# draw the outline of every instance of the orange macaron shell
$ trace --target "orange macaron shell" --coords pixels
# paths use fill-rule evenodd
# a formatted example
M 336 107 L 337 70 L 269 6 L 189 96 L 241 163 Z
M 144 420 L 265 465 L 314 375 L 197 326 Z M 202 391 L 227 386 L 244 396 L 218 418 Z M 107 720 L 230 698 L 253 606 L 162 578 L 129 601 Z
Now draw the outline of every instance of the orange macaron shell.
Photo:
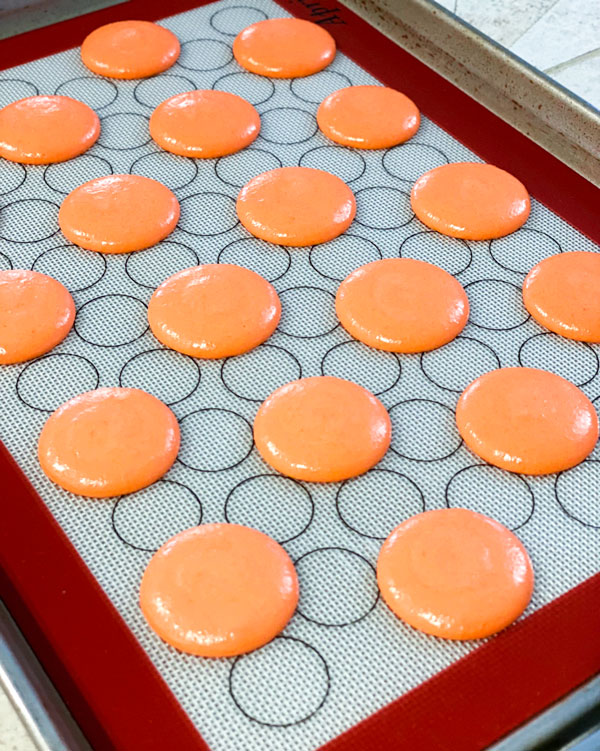
M 144 573 L 140 588 L 140 607 L 151 628 L 167 643 L 184 652 L 205 657 L 231 657 L 252 651 L 271 641 L 285 626 L 293 614 L 298 601 L 298 581 L 294 565 L 285 550 L 273 539 L 254 529 L 238 525 L 217 523 L 198 526 L 184 531 L 167 541 L 151 559 Z
M 423 352 L 440 347 L 455 338 L 466 325 L 469 314 L 468 298 L 462 286 L 456 279 L 441 268 L 420 260 L 400 258 L 379 260 L 365 265 L 352 272 L 339 286 L 336 297 L 336 313 L 342 325 L 351 336 L 376 349 L 405 353 Z
M 146 21 L 129 20 L 110 23 L 95 29 L 84 40 L 81 47 L 81 56 L 83 64 L 94 73 L 116 79 L 131 79 L 144 78 L 158 74 L 170 68 L 178 59 L 180 52 L 180 43 L 173 33 L 157 24 Z
M 153 335 L 167 347 L 197 358 L 214 359 L 238 355 L 251 350 L 269 338 L 277 326 L 281 315 L 281 305 L 276 290 L 263 277 L 248 269 L 230 264 L 207 264 L 182 270 L 166 280 L 155 290 L 148 307 L 148 319 Z
M 197 90 L 176 95 L 161 103 L 153 112 L 149 122 L 150 133 L 153 139 L 161 148 L 178 155 L 196 158 L 216 158 L 232 154 L 246 147 L 256 139 L 260 130 L 260 118 L 257 111 L 250 103 L 238 96 L 231 93 L 211 90 Z
M 25 164 L 49 164 L 69 160 L 87 151 L 97 140 L 100 134 L 100 121 L 96 113 L 87 105 L 70 97 L 55 95 L 38 95 L 13 102 L 0 110 L 0 156 L 8 160 Z
M 168 407 L 152 395 L 137 389 L 114 387 L 85 392 L 64 403 L 49 417 L 41 432 L 38 447 L 38 457 L 44 473 L 54 482 L 69 491 L 79 495 L 98 498 L 110 497 L 134 492 L 153 483 L 165 474 L 175 461 L 179 449 L 180 433 L 176 417 Z
M 585 394 L 572 383 L 553 373 L 532 368 L 513 367 L 494 370 L 479 377 L 466 388 L 459 399 L 456 409 L 456 421 L 459 432 L 468 447 L 486 462 L 515 473 L 542 475 L 563 471 L 580 463 L 591 453 L 598 439 L 598 419 L 594 406 Z
M 530 199 L 527 190 L 519 180 L 507 172 L 492 165 L 470 162 L 462 162 L 444 165 L 431 170 L 420 177 L 413 186 L 411 193 L 411 205 L 418 219 L 430 228 L 446 235 L 469 240 L 482 240 L 498 238 L 514 232 L 524 224 L 530 214 Z
M 523 283 L 523 302 L 529 313 L 544 327 L 566 338 L 593 343 L 600 343 L 600 252 L 564 252 L 547 258 L 535 266 L 529 273 Z
M 327 67 L 335 57 L 336 49 L 335 41 L 329 32 L 322 26 L 312 22 L 296 18 L 277 18 L 258 22 L 242 30 L 233 42 L 233 54 L 238 63 L 244 68 L 253 73 L 274 78 L 293 78 L 311 75 Z
M 377 564 L 377 579 L 382 597 L 393 613 L 411 626 L 428 634 L 451 640 L 481 639 L 502 630 L 522 614 L 530 601 L 534 584 L 533 568 L 527 552 L 517 537 L 499 522 L 467 509 L 454 508 L 430 511 L 411 517 L 392 532 L 381 548 Z
M 23 362 L 39 356 L 51 350 L 65 338 L 71 329 L 75 318 L 75 306 L 72 296 L 61 283 L 50 277 L 35 271 L 15 269 L 0 271 L 0 364 L 11 364 Z
M 94 179 L 75 188 L 64 200 L 59 210 L 58 221 L 63 235 L 72 243 L 82 248 L 108 254 L 126 253 L 151 247 L 167 237 L 176 227 L 180 213 L 179 203 L 172 191 L 158 181 L 137 175 L 117 174 Z
M 292 247 L 300 247 L 323 243 L 338 237 L 350 226 L 356 213 L 356 200 L 350 188 L 338 177 L 322 170 L 303 167 L 284 167 L 265 172 L 250 180 L 242 189 L 238 197 L 236 207 L 240 222 L 253 235 L 269 242 Z
M 318 482 L 335 482 L 362 474 L 379 462 L 387 451 L 391 438 L 391 423 L 386 408 L 372 393 L 352 382 L 329 376 L 317 376 L 291 382 L 274 391 L 259 408 L 254 423 L 254 435 L 256 447 L 265 461 L 279 472 L 295 479 Z
M 330 94 L 320 105 L 317 112 L 317 122 L 322 133 L 331 140 L 345 146 L 362 149 L 380 149 L 389 148 L 406 141 L 417 132 L 420 122 L 420 114 L 414 102 L 400 92 L 387 87 L 371 85 L 345 87 Z

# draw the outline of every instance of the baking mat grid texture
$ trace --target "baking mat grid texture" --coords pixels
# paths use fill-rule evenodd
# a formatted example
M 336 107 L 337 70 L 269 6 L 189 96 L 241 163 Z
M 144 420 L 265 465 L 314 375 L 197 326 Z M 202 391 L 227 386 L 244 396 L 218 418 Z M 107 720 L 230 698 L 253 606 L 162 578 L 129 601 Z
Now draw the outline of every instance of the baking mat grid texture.
M 318 132 L 314 113 L 325 96 L 340 87 L 377 82 L 341 53 L 326 71 L 302 80 L 270 80 L 242 71 L 232 57 L 231 44 L 237 32 L 252 22 L 288 14 L 268 0 L 241 5 L 226 0 L 160 21 L 183 42 L 180 61 L 166 73 L 143 81 L 114 81 L 94 76 L 81 64 L 77 48 L 0 73 L 0 105 L 37 93 L 60 93 L 82 100 L 98 111 L 103 125 L 99 141 L 85 156 L 43 168 L 0 162 L 0 260 L 2 267 L 33 268 L 57 278 L 72 292 L 78 309 L 74 330 L 51 354 L 29 363 L 1 369 L 2 438 L 153 661 L 213 751 L 307 751 L 321 745 L 477 647 L 428 637 L 399 622 L 378 598 L 374 568 L 380 543 L 397 523 L 426 509 L 461 506 L 488 514 L 515 530 L 530 552 L 537 576 L 529 614 L 600 569 L 600 451 L 560 477 L 524 478 L 483 465 L 461 444 L 452 415 L 460 391 L 477 376 L 495 367 L 522 365 L 544 368 L 565 376 L 600 404 L 599 347 L 565 340 L 538 327 L 521 305 L 520 286 L 527 271 L 543 257 L 563 251 L 598 249 L 587 239 L 535 201 L 524 229 L 494 242 L 466 242 L 429 232 L 411 213 L 410 186 L 424 171 L 447 162 L 478 158 L 425 117 L 414 139 L 388 151 L 360 152 L 333 145 Z M 226 520 L 259 528 L 281 542 L 297 564 L 301 591 L 299 608 L 280 638 L 240 659 L 208 660 L 178 653 L 150 632 L 137 606 L 138 585 L 153 551 L 174 533 L 199 523 Z M 181 422 L 182 446 L 176 465 L 153 487 L 120 499 L 88 500 L 66 492 L 46 480 L 35 459 L 38 434 L 51 411 L 76 394 L 96 387 L 119 385 L 142 388 L 169 404 Z M 394 427 L 391 449 L 375 469 L 349 482 L 323 485 L 301 483 L 274 474 L 253 447 L 251 424 L 259 404 L 273 389 L 292 379 L 324 373 L 350 379 L 375 392 L 389 409 Z M 339 282 L 357 266 L 382 257 L 422 258 L 450 271 L 465 287 L 471 303 L 470 321 L 458 340 L 430 354 L 407 356 L 375 351 L 353 340 L 337 325 L 333 298 Z M 274 283 L 284 310 L 279 328 L 267 343 L 246 355 L 221 361 L 197 361 L 161 347 L 147 329 L 146 306 L 154 288 L 169 275 L 197 263 L 235 263 L 253 269 Z M 171 237 L 153 248 L 126 256 L 105 256 L 71 247 L 57 229 L 57 210 L 65 195 L 82 182 L 111 172 L 147 175 L 170 186 L 181 202 L 181 221 Z M 356 192 L 358 217 L 344 236 L 312 249 L 284 249 L 252 238 L 238 223 L 233 205 L 244 182 L 267 169 L 301 164 L 338 174 Z M 170 96 L 195 88 L 214 88 L 239 94 L 257 107 L 262 119 L 261 136 L 245 151 L 219 160 L 195 161 L 160 151 L 149 139 L 148 119 L 154 107 Z

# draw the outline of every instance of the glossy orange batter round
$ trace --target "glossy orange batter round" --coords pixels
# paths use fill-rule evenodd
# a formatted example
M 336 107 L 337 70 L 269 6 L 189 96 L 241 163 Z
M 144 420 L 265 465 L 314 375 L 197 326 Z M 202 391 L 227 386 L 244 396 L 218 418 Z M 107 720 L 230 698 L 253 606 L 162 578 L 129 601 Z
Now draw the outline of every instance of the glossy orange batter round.
M 72 328 L 75 315 L 75 308 L 73 300 L 69 292 L 61 283 L 50 277 L 35 271 L 23 270 L 2 270 L 0 274 L 0 364 L 8 364 L 19 363 L 39 356 L 49 351 L 64 339 Z
M 118 79 L 131 79 L 144 78 L 155 75 L 168 69 L 176 62 L 180 53 L 180 45 L 176 35 L 155 23 L 131 20 L 114 22 L 97 28 L 86 37 L 81 47 L 81 57 L 84 64 L 93 72 L 103 76 Z
M 400 92 L 390 88 L 372 85 L 346 87 L 330 94 L 320 105 L 317 112 L 317 121 L 320 129 L 326 137 L 342 145 L 362 149 L 379 149 L 388 148 L 404 142 L 414 135 L 419 127 L 420 115 L 416 106 L 410 99 Z
M 407 353 L 423 352 L 442 346 L 456 337 L 468 322 L 469 304 L 465 290 L 456 279 L 441 268 L 420 260 L 400 258 L 379 260 L 356 269 L 339 286 L 336 297 L 336 313 L 344 328 L 355 338 L 376 349 Z
M 377 580 L 384 601 L 396 615 L 410 625 L 428 634 L 448 639 L 463 640 L 483 638 L 499 631 L 514 621 L 527 607 L 533 590 L 534 576 L 529 556 L 519 539 L 499 522 L 469 510 L 458 508 L 429 511 L 412 517 L 395 529 L 382 546 L 377 563 Z
M 460 397 L 455 411 L 458 429 L 466 444 L 473 452 L 489 463 L 516 473 L 540 475 L 558 472 L 577 465 L 592 451 L 598 439 L 598 419 L 593 404 L 579 388 L 556 374 L 532 368 L 514 367 L 495 370 L 481 376 L 470 384 Z
M 167 347 L 195 357 L 210 359 L 239 355 L 252 349 L 267 339 L 275 329 L 281 316 L 281 305 L 276 291 L 271 284 L 255 272 L 235 265 L 223 264 L 208 264 L 183 270 L 165 280 L 155 291 L 148 306 L 148 318 L 152 332 Z
M 151 247 L 169 235 L 176 226 L 180 212 L 179 202 L 175 196 L 166 186 L 152 179 L 135 175 L 117 174 L 91 180 L 74 189 L 64 200 L 59 211 L 58 219 L 61 231 L 72 243 L 86 249 L 110 254 L 125 253 Z
M 274 78 L 293 78 L 311 75 L 327 67 L 335 57 L 336 47 L 334 39 L 324 27 L 311 22 L 295 18 L 277 18 L 258 22 L 241 31 L 235 39 L 233 45 L 233 54 L 240 65 L 253 73 Z
M 570 339 L 595 343 L 600 343 L 600 253 L 592 252 L 568 252 L 549 257 L 537 264 L 528 274 L 523 285 L 523 301 L 528 311 L 541 325 L 558 334 Z
M 336 176 L 321 170 L 303 167 L 284 167 L 265 172 L 250 180 L 241 191 L 237 200 L 237 213 L 242 224 L 252 234 L 266 241 L 281 245 L 298 247 L 324 243 L 342 234 L 352 224 L 356 211 L 356 203 L 354 195 L 348 186 Z
M 318 482 L 333 482 L 360 475 L 379 462 L 388 449 L 391 438 L 391 423 L 386 408 L 372 393 L 352 382 L 329 376 L 320 376 L 293 381 L 274 391 L 259 408 L 254 423 L 254 436 L 257 449 L 267 463 L 283 474 L 297 479 Z
M 50 479 L 65 489 L 79 495 L 100 498 L 131 493 L 149 485 L 164 475 L 174 462 L 179 449 L 180 433 L 177 419 L 170 409 L 155 397 L 141 390 L 115 387 L 99 389 L 81 394 L 61 405 L 47 421 L 39 437 L 38 454 L 41 467 Z
M 73 158 L 83 153 L 95 143 L 100 133 L 100 122 L 98 116 L 88 105 L 65 96 L 53 95 L 39 95 L 16 101 L 0 109 L 0 156 L 11 161 L 27 164 L 46 164 L 60 162 Z
M 510 234 L 523 225 L 530 213 L 530 200 L 526 189 L 520 181 L 505 171 L 488 164 L 464 162 L 440 166 L 426 173 L 417 180 L 412 189 L 411 198 L 412 207 L 418 219 L 432 229 L 449 236 L 474 240 L 483 240 L 496 238 Z
M 199 90 L 180 94 L 170 98 L 160 104 L 154 111 L 150 119 L 150 133 L 155 142 L 164 149 L 178 155 L 197 158 L 215 158 L 231 154 L 244 148 L 255 140 L 260 130 L 260 118 L 257 111 L 250 103 L 238 96 L 230 93 L 210 90 Z
M 151 628 L 167 643 L 185 652 L 206 657 L 231 657 L 257 649 L 270 641 L 283 629 L 293 614 L 298 601 L 298 582 L 294 565 L 285 550 L 273 539 L 254 529 L 238 525 L 217 523 L 203 525 L 183 531 L 166 542 L 152 558 L 145 571 L 140 588 L 140 607 Z

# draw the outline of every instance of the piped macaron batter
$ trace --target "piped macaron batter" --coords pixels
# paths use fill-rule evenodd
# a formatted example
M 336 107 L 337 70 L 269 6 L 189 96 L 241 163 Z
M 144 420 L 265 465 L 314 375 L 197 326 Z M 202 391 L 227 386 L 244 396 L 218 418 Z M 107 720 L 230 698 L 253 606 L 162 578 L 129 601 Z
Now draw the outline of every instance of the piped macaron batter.
M 448 639 L 461 640 L 484 638 L 505 628 L 522 613 L 530 601 L 534 582 L 533 568 L 525 548 L 517 537 L 497 521 L 467 509 L 456 508 L 429 511 L 409 518 L 394 530 L 381 547 L 377 564 L 377 580 L 384 601 L 396 615 L 411 626 L 428 634 Z
M 158 74 L 170 68 L 178 59 L 180 52 L 180 45 L 176 36 L 167 29 L 152 22 L 135 20 L 111 22 L 91 32 L 84 40 L 81 47 L 81 57 L 85 66 L 96 74 L 117 79 L 133 79 L 144 78 Z
M 87 151 L 97 140 L 100 134 L 100 122 L 98 116 L 88 105 L 69 97 L 57 95 L 38 95 L 16 101 L 0 109 L 0 156 L 10 161 L 28 164 L 48 164 L 69 160 Z
M 137 175 L 115 174 L 91 180 L 74 189 L 64 200 L 59 210 L 58 221 L 62 232 L 69 241 L 82 248 L 109 254 L 125 253 L 144 249 L 156 244 L 169 235 L 176 226 L 180 213 L 179 203 L 172 191 L 158 181 Z
M 167 541 L 150 560 L 144 573 L 140 588 L 140 607 L 151 628 L 167 643 L 184 652 L 205 657 L 231 657 L 257 649 L 270 641 L 283 629 L 293 614 L 298 601 L 298 580 L 294 566 L 288 554 L 275 540 L 254 529 L 238 525 L 217 523 L 198 526 L 184 531 Z
M 275 390 L 260 406 L 254 422 L 254 435 L 256 447 L 265 461 L 279 472 L 295 479 L 318 482 L 334 482 L 362 474 L 379 462 L 388 449 L 391 438 L 391 423 L 387 410 L 377 397 L 359 385 L 343 379 L 327 376 L 316 376 L 291 382 Z
M 79 495 L 100 498 L 132 493 L 153 483 L 165 474 L 175 461 L 179 449 L 180 433 L 177 419 L 171 410 L 154 396 L 137 389 L 114 387 L 85 392 L 64 403 L 49 418 L 41 431 L 38 447 L 38 456 L 42 470 L 54 482 L 66 490 Z
M 430 228 L 446 235 L 469 240 L 485 240 L 505 236 L 520 228 L 528 218 L 530 210 L 530 199 L 527 190 L 519 180 L 505 171 L 492 165 L 472 162 L 462 162 L 444 165 L 431 170 L 420 177 L 413 186 L 411 194 L 411 205 L 418 219 Z
M 65 338 L 71 329 L 75 318 L 75 306 L 71 295 L 61 283 L 50 277 L 35 271 L 17 269 L 0 271 L 0 364 L 10 364 L 23 362 L 39 356 L 51 350 Z
M 165 280 L 155 291 L 148 306 L 148 318 L 152 332 L 167 347 L 197 358 L 210 359 L 239 355 L 252 349 L 264 341 L 273 333 L 280 319 L 281 307 L 278 295 L 273 286 L 257 273 L 239 266 L 228 264 L 206 264 L 181 271 Z
M 338 177 L 322 170 L 304 167 L 284 167 L 265 172 L 250 180 L 242 189 L 238 197 L 236 207 L 239 220 L 250 233 L 266 241 L 286 246 L 299 247 L 328 242 L 341 234 L 352 224 L 356 211 L 356 200 L 350 188 Z
M 593 343 L 600 343 L 600 253 L 578 251 L 558 254 L 547 258 L 536 265 L 529 273 L 523 283 L 523 301 L 530 314 L 544 327 L 566 338 Z
M 257 111 L 250 103 L 238 96 L 231 93 L 211 90 L 197 90 L 176 95 L 161 103 L 152 114 L 149 125 L 152 138 L 161 148 L 178 155 L 196 158 L 217 158 L 234 153 L 246 147 L 256 139 L 260 130 L 260 118 Z
M 278 18 L 260 21 L 242 30 L 235 39 L 233 45 L 233 53 L 238 63 L 244 68 L 255 74 L 276 78 L 293 78 L 311 75 L 327 67 L 335 57 L 336 49 L 335 41 L 329 32 L 322 26 L 312 22 L 296 18 Z
M 417 132 L 420 122 L 420 113 L 413 101 L 400 92 L 387 87 L 371 85 L 345 87 L 330 94 L 320 105 L 317 112 L 317 122 L 322 133 L 331 140 L 345 146 L 361 149 L 380 149 L 389 148 L 406 141 Z
M 352 272 L 339 286 L 336 297 L 336 313 L 343 327 L 355 338 L 374 348 L 389 351 L 407 353 L 423 352 L 440 347 L 455 338 L 468 322 L 469 304 L 464 288 L 454 277 L 435 265 L 415 259 L 398 258 L 379 260 L 365 265 Z
M 461 395 L 456 408 L 456 421 L 458 429 L 467 446 L 483 460 L 503 469 L 522 474 L 541 475 L 563 471 L 580 463 L 591 453 L 598 439 L 598 419 L 594 406 L 585 394 L 571 382 L 551 372 L 526 367 L 513 367 L 494 370 L 481 376 L 471 383 Z

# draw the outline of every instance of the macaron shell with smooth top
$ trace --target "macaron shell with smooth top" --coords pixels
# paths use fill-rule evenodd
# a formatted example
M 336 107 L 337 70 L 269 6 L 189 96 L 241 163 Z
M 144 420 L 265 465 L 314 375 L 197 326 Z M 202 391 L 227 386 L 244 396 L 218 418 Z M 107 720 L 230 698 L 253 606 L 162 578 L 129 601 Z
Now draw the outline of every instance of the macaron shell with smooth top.
M 244 68 L 255 74 L 276 78 L 293 78 L 311 75 L 327 67 L 335 57 L 336 47 L 334 39 L 326 29 L 316 23 L 296 18 L 279 18 L 265 20 L 251 25 L 240 32 L 233 42 L 233 53 L 238 63 Z
M 153 335 L 167 347 L 197 358 L 212 359 L 239 355 L 252 349 L 267 339 L 274 331 L 281 316 L 281 305 L 277 293 L 271 284 L 253 271 L 231 264 L 206 264 L 181 271 L 165 280 L 155 291 L 148 306 L 148 318 Z
M 317 112 L 317 122 L 322 133 L 328 138 L 341 145 L 362 149 L 380 149 L 389 148 L 406 141 L 417 132 L 420 122 L 420 114 L 414 102 L 400 92 L 387 87 L 364 85 L 344 88 L 330 94 L 320 105 Z
M 462 285 L 451 275 L 433 264 L 413 259 L 401 258 L 379 260 L 358 268 L 340 284 L 336 297 L 336 313 L 342 325 L 351 336 L 376 349 L 406 353 L 424 352 L 442 346 L 456 337 L 468 322 L 469 303 Z
M 593 405 L 586 395 L 572 383 L 554 373 L 531 368 L 513 367 L 494 370 L 479 377 L 466 388 L 459 399 L 456 409 L 456 424 L 465 444 L 478 456 L 489 463 L 512 472 L 535 475 L 550 474 L 568 469 L 580 463 L 591 453 L 598 439 L 598 417 Z
M 125 253 L 144 249 L 153 246 L 169 235 L 177 224 L 180 213 L 179 202 L 173 193 L 164 185 L 153 179 L 135 175 L 115 174 L 91 180 L 74 189 L 64 200 L 59 210 L 58 221 L 63 235 L 74 244 L 86 249 L 109 254 Z
M 154 111 L 150 119 L 150 133 L 153 139 L 160 147 L 177 155 L 196 158 L 216 158 L 232 154 L 246 147 L 256 139 L 260 130 L 260 118 L 257 111 L 250 103 L 238 96 L 230 93 L 210 90 L 199 90 L 179 94 L 164 101 Z
M 530 210 L 530 199 L 526 189 L 521 182 L 507 172 L 492 165 L 470 162 L 464 162 L 444 165 L 431 170 L 420 177 L 413 186 L 411 194 L 411 205 L 418 219 L 430 228 L 446 235 L 463 239 L 478 240 L 494 239 L 510 234 L 522 226 L 528 218 Z
M 250 180 L 242 189 L 238 197 L 236 207 L 240 222 L 250 233 L 261 239 L 277 244 L 294 247 L 308 246 L 329 241 L 342 234 L 352 224 L 356 211 L 356 200 L 350 188 L 338 177 L 322 170 L 303 167 L 284 167 L 265 172 Z
M 60 162 L 71 159 L 87 151 L 97 140 L 100 134 L 100 121 L 96 113 L 86 104 L 65 96 L 53 95 L 39 95 L 16 101 L 0 109 L 0 156 L 10 161 L 26 164 L 47 164 Z
M 412 627 L 431 635 L 454 640 L 480 639 L 502 630 L 522 614 L 530 600 L 534 583 L 533 567 L 525 548 L 515 535 L 497 521 L 466 509 L 455 508 L 430 511 L 411 517 L 392 532 L 381 548 L 377 564 L 377 580 L 384 601 L 396 615 Z
M 175 461 L 179 449 L 180 437 L 179 425 L 173 412 L 157 398 L 141 390 L 114 387 L 85 392 L 64 403 L 49 417 L 41 432 L 38 445 L 38 457 L 43 471 L 51 480 L 65 489 L 79 495 L 102 498 L 132 493 L 153 483 L 165 474 Z
M 0 364 L 13 364 L 27 361 L 50 351 L 65 338 L 71 329 L 75 318 L 75 306 L 72 296 L 61 283 L 50 277 L 35 271 L 17 269 L 13 270 L 0 271 Z
M 534 319 L 547 329 L 569 339 L 594 343 L 600 343 L 600 252 L 580 252 L 563 253 L 548 257 L 536 265 L 528 274 L 523 284 L 523 303 Z
M 274 391 L 259 408 L 254 423 L 254 435 L 256 447 L 264 460 L 277 471 L 292 478 L 316 482 L 334 482 L 362 474 L 380 461 L 388 449 L 391 438 L 391 423 L 386 408 L 372 393 L 352 382 L 329 376 L 317 376 L 291 382 Z
M 184 652 L 205 657 L 232 657 L 257 649 L 273 639 L 285 626 L 293 614 L 298 601 L 298 582 L 293 563 L 284 549 L 270 537 L 254 529 L 234 524 L 206 524 L 183 531 L 166 542 L 151 559 L 144 573 L 140 588 L 140 607 L 151 628 L 170 645 Z
M 148 21 L 129 20 L 110 23 L 99 27 L 90 33 L 84 40 L 81 47 L 81 59 L 85 66 L 96 74 L 117 79 L 133 79 L 144 78 L 158 74 L 170 68 L 178 59 L 180 52 L 179 40 L 173 33 L 159 25 Z

